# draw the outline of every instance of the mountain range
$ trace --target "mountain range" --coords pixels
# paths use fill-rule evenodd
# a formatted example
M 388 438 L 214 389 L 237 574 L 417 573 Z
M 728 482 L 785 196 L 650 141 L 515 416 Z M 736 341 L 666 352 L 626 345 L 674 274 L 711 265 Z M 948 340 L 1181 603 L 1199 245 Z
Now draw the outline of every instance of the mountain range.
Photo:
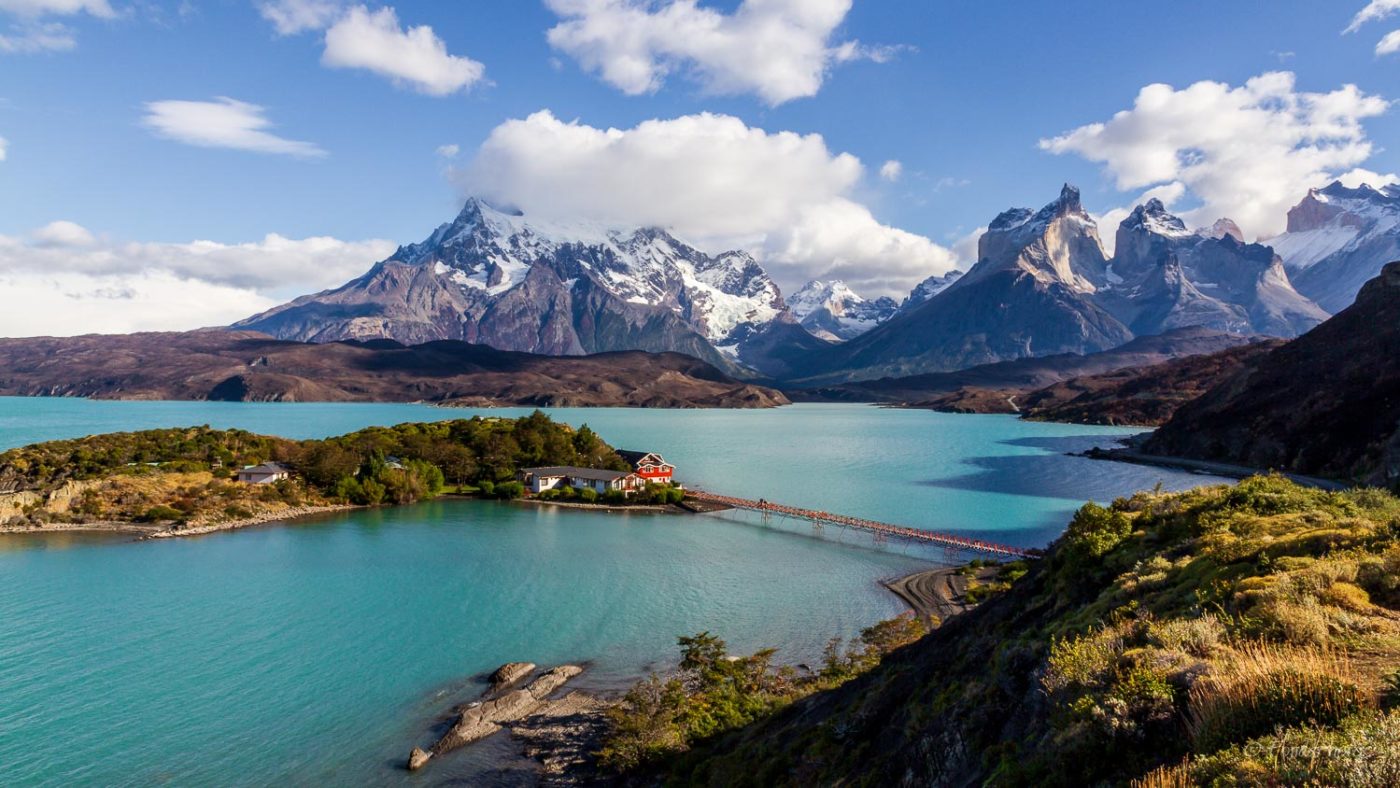
M 1012 208 L 995 217 L 979 240 L 977 262 L 967 271 L 930 276 L 902 300 L 863 297 L 839 280 L 815 280 L 786 298 L 759 261 L 743 250 L 709 254 L 659 228 L 615 229 L 592 224 L 544 221 L 471 198 L 458 216 L 419 243 L 404 246 L 353 281 L 241 321 L 233 327 L 306 342 L 385 338 L 411 344 L 450 339 L 545 355 L 581 355 L 622 350 L 686 353 L 736 375 L 819 388 L 850 381 L 944 372 L 1024 358 L 1107 351 L 1138 338 L 1194 325 L 1245 336 L 1295 337 L 1326 319 L 1398 250 L 1400 190 L 1332 186 L 1310 192 L 1289 214 L 1289 231 L 1265 243 L 1249 243 L 1229 219 L 1194 230 L 1155 199 L 1138 206 L 1115 229 L 1115 253 L 1107 254 L 1096 223 L 1071 185 L 1041 209 Z

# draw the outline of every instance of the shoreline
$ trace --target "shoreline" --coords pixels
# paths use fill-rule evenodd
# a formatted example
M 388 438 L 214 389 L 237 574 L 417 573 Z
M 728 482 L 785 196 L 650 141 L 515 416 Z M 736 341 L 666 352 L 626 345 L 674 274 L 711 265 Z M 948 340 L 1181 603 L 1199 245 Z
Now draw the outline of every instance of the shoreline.
M 592 504 L 568 501 L 548 500 L 541 500 L 537 498 L 521 498 L 511 502 L 521 504 L 528 504 L 538 506 L 553 506 L 588 511 L 596 511 L 608 513 L 623 513 L 636 512 L 656 514 L 689 514 L 690 512 L 682 508 L 668 504 L 650 504 L 630 506 L 622 506 L 603 504 Z
M 1146 454 L 1130 448 L 1107 449 L 1094 448 L 1070 455 L 1091 459 L 1178 470 L 1239 480 L 1254 476 L 1278 472 L 1286 478 L 1300 485 L 1330 491 L 1346 490 L 1353 486 L 1344 482 L 1241 465 L 1184 458 Z
M 950 618 L 971 609 L 976 604 L 967 602 L 965 597 L 970 578 L 963 573 L 963 565 L 918 571 L 892 580 L 879 581 L 881 585 L 910 607 L 913 613 L 935 627 Z M 979 582 L 985 582 L 995 576 L 997 567 L 983 567 L 977 570 L 975 577 Z
M 138 537 L 138 541 L 196 536 L 275 523 L 293 524 L 297 521 L 321 515 L 363 508 L 367 508 L 346 504 L 296 507 L 276 513 L 271 513 L 215 523 L 207 523 L 184 528 L 175 528 L 168 525 L 113 521 L 104 521 L 76 524 L 63 523 L 40 526 L 13 527 L 7 526 L 0 527 L 0 535 L 33 535 L 51 533 L 83 533 L 130 534 Z

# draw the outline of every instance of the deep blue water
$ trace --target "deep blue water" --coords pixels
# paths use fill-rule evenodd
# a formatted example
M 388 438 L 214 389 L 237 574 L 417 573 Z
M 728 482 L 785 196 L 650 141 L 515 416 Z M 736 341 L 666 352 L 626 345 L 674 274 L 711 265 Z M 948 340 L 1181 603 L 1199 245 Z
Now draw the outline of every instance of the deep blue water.
M 940 551 L 894 543 L 880 546 L 864 535 L 739 515 L 696 517 L 604 514 L 481 502 L 447 501 L 397 509 L 352 512 L 301 523 L 157 542 L 69 534 L 0 537 L 0 785 L 382 784 L 410 780 L 397 766 L 449 707 L 475 695 L 470 679 L 508 660 L 589 662 L 581 687 L 612 688 L 675 659 L 675 636 L 709 629 L 726 637 L 738 652 L 776 644 L 788 661 L 814 660 L 830 636 L 848 636 L 901 608 L 877 583 L 944 559 Z M 1170 490 L 1214 480 L 1205 477 L 1067 457 L 1064 452 L 1110 442 L 1128 431 L 845 405 L 804 405 L 767 411 L 554 410 L 550 415 L 573 424 L 588 423 L 615 446 L 659 451 L 678 466 L 682 480 L 708 489 L 1032 546 L 1048 543 L 1083 499 L 1105 500 L 1159 483 Z M 48 439 L 146 427 L 208 424 L 299 437 L 327 436 L 369 425 L 467 416 L 471 412 L 410 405 L 299 405 L 105 402 L 0 398 L 0 448 Z M 450 755 L 411 782 L 510 783 L 507 741 Z

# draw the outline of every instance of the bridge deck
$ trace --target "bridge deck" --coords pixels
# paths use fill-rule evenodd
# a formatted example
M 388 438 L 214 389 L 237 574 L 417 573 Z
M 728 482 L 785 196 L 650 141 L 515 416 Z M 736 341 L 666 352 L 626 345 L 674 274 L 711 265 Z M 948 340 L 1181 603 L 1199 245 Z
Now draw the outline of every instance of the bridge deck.
M 1036 553 L 1028 550 L 1007 545 L 949 534 L 905 527 L 821 511 L 811 510 L 777 504 L 764 500 L 753 500 L 721 495 L 693 489 L 687 492 L 687 497 L 705 502 L 721 504 L 740 509 L 769 513 L 776 513 L 821 523 L 829 523 L 863 530 L 884 536 L 903 538 L 951 548 L 1016 559 L 1036 557 Z

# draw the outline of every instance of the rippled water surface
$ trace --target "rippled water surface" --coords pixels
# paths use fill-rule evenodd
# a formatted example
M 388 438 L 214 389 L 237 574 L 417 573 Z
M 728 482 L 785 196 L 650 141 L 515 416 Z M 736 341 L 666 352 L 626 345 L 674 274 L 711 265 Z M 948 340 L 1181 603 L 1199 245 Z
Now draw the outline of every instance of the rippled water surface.
M 611 688 L 674 659 L 676 636 L 710 629 L 742 651 L 775 644 L 789 661 L 813 660 L 829 636 L 847 636 L 901 608 L 877 583 L 945 559 L 942 552 L 794 522 L 744 516 L 616 515 L 469 501 L 442 501 L 418 506 L 334 515 L 291 526 L 268 526 L 181 540 L 135 543 L 120 537 L 75 535 L 0 536 L 0 784 L 374 784 L 409 780 L 398 768 L 411 745 L 426 743 L 445 709 L 477 693 L 473 678 L 505 661 L 589 662 L 581 687 Z M 1083 499 L 1105 500 L 1159 483 L 1170 490 L 1210 481 L 1205 477 L 1069 457 L 1066 452 L 1109 443 L 1128 431 L 845 405 L 803 405 L 768 411 L 553 410 L 551 416 L 576 425 L 586 422 L 615 446 L 660 451 L 678 466 L 683 481 L 713 490 L 1029 546 L 1045 545 Z M 323 437 L 370 425 L 459 417 L 473 413 L 410 405 L 304 405 L 106 402 L 0 398 L 0 447 L 108 431 L 204 423 L 296 437 Z M 514 783 L 523 768 L 501 742 L 452 755 L 412 782 Z M 496 408 L 494 416 L 528 412 Z

